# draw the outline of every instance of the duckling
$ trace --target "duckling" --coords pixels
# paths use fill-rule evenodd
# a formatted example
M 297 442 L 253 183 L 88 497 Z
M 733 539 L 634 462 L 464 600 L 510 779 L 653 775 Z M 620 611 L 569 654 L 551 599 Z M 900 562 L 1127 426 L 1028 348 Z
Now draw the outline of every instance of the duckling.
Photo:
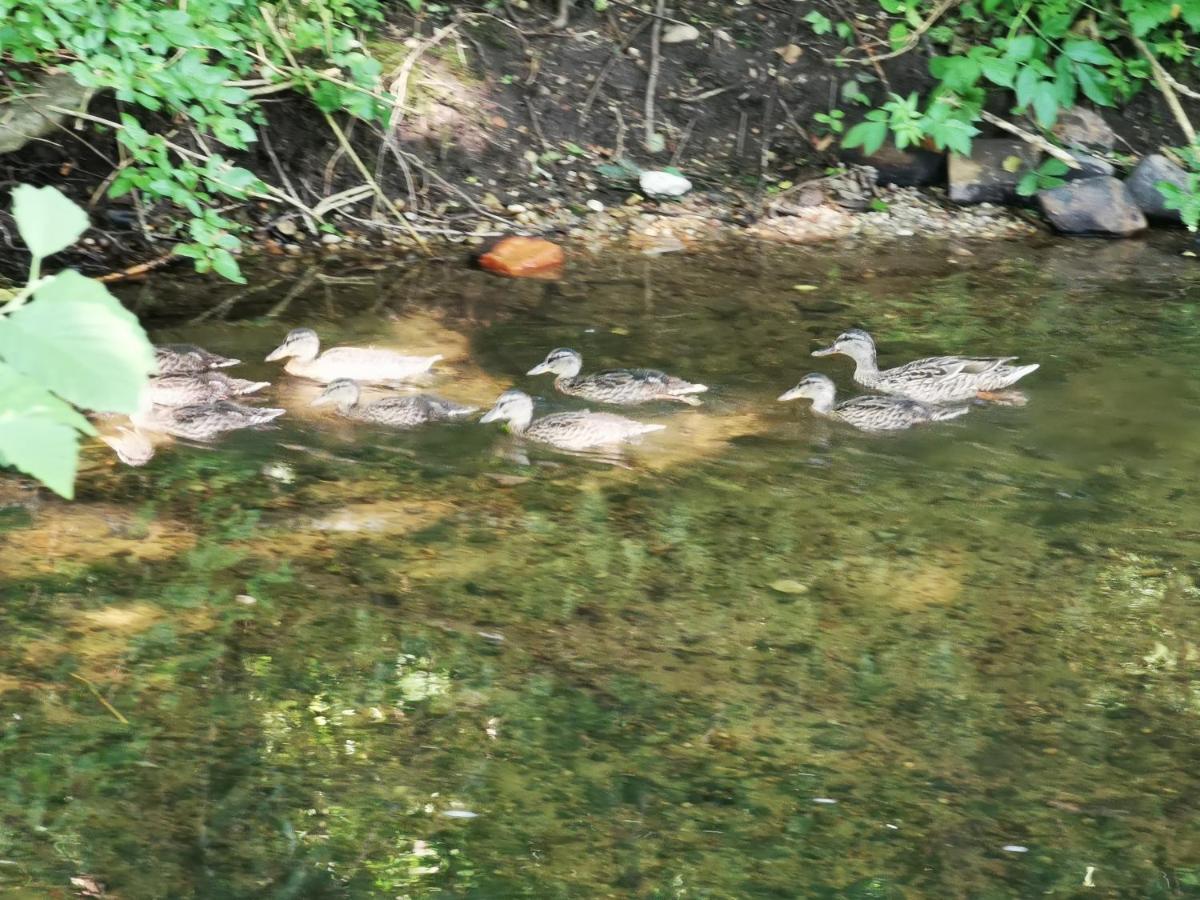
M 520 390 L 508 390 L 500 396 L 493 407 L 481 418 L 479 422 L 507 421 L 515 434 L 565 450 L 578 451 L 636 442 L 642 435 L 664 429 L 665 425 L 639 422 L 615 414 L 599 412 L 577 411 L 552 414 L 533 421 L 533 399 Z
M 425 357 L 407 356 L 386 349 L 350 347 L 330 348 L 321 355 L 319 337 L 311 328 L 297 328 L 289 332 L 283 343 L 266 357 L 266 362 L 289 358 L 284 370 L 288 373 L 325 384 L 343 378 L 371 384 L 409 381 L 425 373 L 443 356 L 439 354 Z
M 154 378 L 148 382 L 145 391 L 152 404 L 167 406 L 179 406 L 223 400 L 254 393 L 269 386 L 270 382 L 257 382 L 230 377 L 216 370 Z
M 555 373 L 555 387 L 559 392 L 589 400 L 615 405 L 634 405 L 654 401 L 669 401 L 698 406 L 701 401 L 691 395 L 706 392 L 708 386 L 688 382 L 660 371 L 651 369 L 609 369 L 585 376 L 579 376 L 582 366 L 582 356 L 577 352 L 566 347 L 550 351 L 544 361 L 530 370 L 527 375 Z
M 433 422 L 446 421 L 463 417 L 477 411 L 477 407 L 466 406 L 431 395 L 399 396 L 388 397 L 360 406 L 360 386 L 350 379 L 339 379 L 330 383 L 321 395 L 311 402 L 312 407 L 335 403 L 340 415 L 360 421 L 405 428 Z
M 191 344 L 169 344 L 154 347 L 157 366 L 157 374 L 161 376 L 169 375 L 190 374 L 228 367 L 239 364 L 240 360 L 221 356 Z
M 119 426 L 115 432 L 100 435 L 100 439 L 114 451 L 120 461 L 132 467 L 138 467 L 146 464 L 155 456 L 155 447 L 146 435 L 135 427 Z
M 193 404 L 177 407 L 153 406 L 140 410 L 131 417 L 136 426 L 146 431 L 164 433 L 177 437 L 199 441 L 208 441 L 227 431 L 243 429 L 265 424 L 284 414 L 286 410 L 278 408 L 250 407 L 226 400 L 209 403 Z
M 812 355 L 818 357 L 839 354 L 847 355 L 856 362 L 854 380 L 867 388 L 927 403 L 947 403 L 975 398 L 998 401 L 1019 402 L 1021 398 L 998 393 L 1039 368 L 1039 364 L 1015 366 L 1007 364 L 1018 357 L 978 358 L 947 356 L 920 359 L 895 368 L 882 371 L 878 369 L 875 343 L 868 333 L 858 328 L 840 334 L 830 347 L 814 351 Z
M 836 389 L 833 382 L 826 376 L 819 374 L 808 374 L 797 385 L 780 396 L 778 401 L 788 401 L 800 398 L 812 399 L 812 411 L 818 415 L 843 421 L 863 431 L 902 430 L 919 424 L 956 418 L 968 412 L 968 407 L 931 406 L 915 401 L 901 398 L 873 395 L 858 396 L 835 405 Z

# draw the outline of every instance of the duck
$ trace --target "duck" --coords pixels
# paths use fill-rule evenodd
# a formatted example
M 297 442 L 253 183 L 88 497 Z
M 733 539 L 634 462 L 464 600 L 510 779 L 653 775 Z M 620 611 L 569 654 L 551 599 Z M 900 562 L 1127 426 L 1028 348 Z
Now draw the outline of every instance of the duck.
M 241 362 L 237 359 L 224 357 L 192 344 L 167 344 L 154 347 L 157 369 L 157 374 L 161 376 L 197 373 L 234 366 Z
M 956 418 L 968 412 L 968 406 L 956 407 L 931 405 L 903 398 L 865 394 L 836 404 L 836 388 L 832 380 L 823 374 L 807 374 L 796 386 L 779 396 L 778 401 L 789 401 L 801 398 L 811 399 L 813 412 L 817 415 L 842 421 L 867 432 L 902 430 L 916 425 Z
M 335 347 L 320 353 L 320 341 L 316 332 L 309 328 L 296 328 L 289 332 L 282 343 L 265 358 L 268 362 L 288 358 L 285 370 L 290 374 L 326 384 L 339 379 L 347 379 L 370 384 L 380 384 L 409 381 L 428 372 L 435 363 L 443 358 L 441 354 L 430 356 L 407 356 L 386 349 L 351 347 Z
M 838 336 L 831 346 L 813 352 L 814 358 L 838 354 L 849 356 L 856 364 L 854 380 L 865 387 L 887 394 L 897 395 L 925 403 L 949 403 L 973 399 L 1018 402 L 1020 398 L 1002 395 L 1002 391 L 1039 368 L 1039 364 L 1009 365 L 1016 357 L 964 357 L 950 356 L 923 358 L 898 367 L 882 371 L 878 370 L 876 346 L 870 334 L 860 329 L 851 329 Z
M 364 405 L 359 405 L 360 385 L 351 379 L 338 379 L 330 383 L 321 395 L 311 402 L 312 407 L 334 403 L 340 414 L 348 418 L 360 421 L 405 428 L 428 423 L 446 421 L 464 417 L 477 411 L 478 407 L 462 405 L 436 396 L 426 394 L 387 397 Z
M 655 401 L 667 401 L 696 406 L 702 401 L 692 395 L 708 391 L 708 386 L 689 382 L 654 369 L 611 369 L 584 376 L 579 375 L 582 368 L 582 355 L 570 348 L 558 348 L 551 351 L 541 363 L 529 370 L 528 375 L 555 373 L 555 388 L 563 394 L 612 405 L 634 405 Z
M 131 417 L 135 426 L 145 431 L 163 433 L 182 438 L 198 441 L 210 441 L 224 432 L 265 425 L 287 412 L 283 408 L 250 407 L 226 399 L 209 403 L 192 404 L 176 407 L 156 406 L 145 406 Z
M 480 422 L 505 421 L 517 435 L 564 450 L 575 451 L 633 443 L 646 434 L 663 430 L 666 425 L 640 422 L 611 413 L 585 411 L 575 411 L 551 414 L 533 421 L 534 401 L 528 394 L 514 389 L 502 393 L 491 409 L 481 417 Z
M 258 382 L 230 377 L 219 371 L 212 370 L 195 373 L 174 375 L 149 379 L 145 392 L 151 403 L 164 406 L 179 406 L 223 400 L 254 393 L 269 386 L 269 382 Z
M 100 440 L 110 447 L 121 462 L 132 467 L 139 467 L 147 464 L 155 455 L 155 447 L 148 437 L 141 431 L 135 427 L 121 425 L 117 427 L 116 431 L 101 435 Z

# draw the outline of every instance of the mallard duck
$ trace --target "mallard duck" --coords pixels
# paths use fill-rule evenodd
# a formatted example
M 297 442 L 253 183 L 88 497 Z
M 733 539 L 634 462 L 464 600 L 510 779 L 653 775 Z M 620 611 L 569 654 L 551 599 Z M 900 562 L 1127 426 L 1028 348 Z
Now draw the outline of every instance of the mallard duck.
M 284 371 L 325 384 L 340 379 L 351 379 L 362 383 L 377 384 L 408 381 L 427 372 L 442 356 L 406 356 L 389 350 L 373 348 L 341 347 L 331 348 L 320 354 L 320 341 L 316 332 L 308 328 L 297 328 L 288 333 L 283 343 L 266 357 L 266 362 L 289 358 Z
M 270 382 L 257 382 L 230 377 L 219 371 L 207 371 L 197 373 L 151 378 L 144 390 L 150 402 L 157 405 L 177 406 L 218 401 L 250 394 L 269 386 Z
M 209 403 L 193 404 L 177 407 L 153 406 L 148 409 L 144 408 L 132 417 L 135 425 L 145 431 L 165 433 L 177 437 L 199 441 L 210 440 L 225 432 L 263 425 L 284 414 L 285 409 L 247 406 L 226 400 Z
M 405 428 L 423 424 L 450 420 L 463 417 L 477 411 L 477 407 L 466 406 L 431 395 L 399 396 L 388 397 L 359 406 L 360 390 L 359 384 L 349 379 L 339 379 L 330 383 L 321 395 L 311 402 L 312 407 L 334 403 L 341 415 L 355 420 Z
M 1010 386 L 1026 375 L 1038 369 L 1038 364 L 1019 366 L 1007 365 L 1017 357 L 979 358 L 947 356 L 920 359 L 895 368 L 882 371 L 878 369 L 875 343 L 868 333 L 858 328 L 840 334 L 830 347 L 814 351 L 812 355 L 818 357 L 836 354 L 847 355 L 855 361 L 854 380 L 867 388 L 927 403 L 947 403 L 975 398 L 1000 400 L 1004 398 L 996 393 Z
M 500 396 L 493 407 L 480 420 L 481 424 L 500 420 L 508 422 L 513 432 L 530 439 L 566 450 L 577 451 L 600 447 L 609 447 L 637 440 L 642 435 L 664 429 L 664 425 L 639 422 L 611 413 L 580 411 L 557 413 L 533 420 L 533 399 L 520 390 L 508 390 Z
M 100 439 L 114 451 L 120 461 L 130 466 L 137 467 L 147 464 L 155 455 L 155 447 L 148 437 L 135 427 L 119 426 L 115 432 L 100 435 Z
M 968 412 L 968 407 L 933 406 L 903 398 L 873 395 L 858 396 L 835 405 L 836 389 L 832 380 L 822 374 L 808 374 L 797 385 L 780 396 L 778 401 L 788 401 L 800 398 L 812 399 L 812 411 L 818 415 L 843 421 L 863 431 L 902 430 L 919 424 L 956 418 Z
M 185 344 L 156 345 L 155 350 L 157 372 L 159 376 L 197 373 L 237 365 L 241 360 L 220 356 L 195 345 Z
M 699 406 L 700 400 L 692 395 L 708 391 L 707 386 L 688 382 L 660 371 L 651 369 L 609 369 L 585 376 L 579 376 L 582 366 L 582 356 L 577 352 L 566 347 L 550 351 L 544 361 L 529 371 L 528 375 L 551 373 L 556 375 L 554 385 L 559 392 L 589 400 L 615 405 L 634 405 L 654 401 L 669 401 Z

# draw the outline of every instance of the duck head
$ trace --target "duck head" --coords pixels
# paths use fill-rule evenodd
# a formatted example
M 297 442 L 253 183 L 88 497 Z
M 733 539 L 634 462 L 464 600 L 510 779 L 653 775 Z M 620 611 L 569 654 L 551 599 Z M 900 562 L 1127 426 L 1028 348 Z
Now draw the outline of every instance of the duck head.
M 778 397 L 778 401 L 789 401 L 803 398 L 813 400 L 815 405 L 819 405 L 824 407 L 831 406 L 836 392 L 833 381 L 823 374 L 812 373 L 804 376 L 798 384 Z
M 514 431 L 521 432 L 528 426 L 532 419 L 533 409 L 533 401 L 530 396 L 519 390 L 508 390 L 499 397 L 492 408 L 480 418 L 480 423 L 487 423 L 497 421 L 504 421 L 510 423 Z
M 547 373 L 551 373 L 561 377 L 573 377 L 579 374 L 582 368 L 582 356 L 577 352 L 568 348 L 558 348 L 551 351 L 542 362 L 530 370 L 526 375 L 535 375 Z
M 821 357 L 838 354 L 846 355 L 853 359 L 865 361 L 874 360 L 876 353 L 874 341 L 866 331 L 859 329 L 851 329 L 839 335 L 830 347 L 813 351 L 812 356 Z
M 266 357 L 266 361 L 274 361 L 287 358 L 296 357 L 305 360 L 315 359 L 319 352 L 320 344 L 318 336 L 315 331 L 309 328 L 296 328 L 289 332 L 281 345 L 274 350 Z
M 321 394 L 311 401 L 310 406 L 321 406 L 332 404 L 344 409 L 352 408 L 357 404 L 360 396 L 360 387 L 354 380 L 344 378 L 335 380 L 329 383 Z

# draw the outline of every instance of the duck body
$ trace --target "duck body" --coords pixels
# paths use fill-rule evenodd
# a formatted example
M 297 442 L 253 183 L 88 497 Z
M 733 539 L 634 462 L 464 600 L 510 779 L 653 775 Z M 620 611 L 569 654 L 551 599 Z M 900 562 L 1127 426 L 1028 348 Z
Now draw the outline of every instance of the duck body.
M 290 374 L 327 384 L 342 378 L 369 384 L 384 384 L 410 381 L 426 373 L 443 356 L 407 356 L 388 350 L 376 348 L 339 347 L 320 352 L 319 338 L 312 329 L 298 328 L 289 333 L 282 344 L 266 357 L 266 362 L 288 358 L 285 370 Z
M 556 375 L 554 386 L 560 393 L 596 402 L 614 405 L 636 405 L 647 402 L 662 401 L 699 405 L 701 401 L 693 395 L 708 391 L 707 386 L 686 381 L 658 370 L 641 368 L 604 370 L 585 376 L 579 374 L 582 368 L 582 356 L 575 351 L 565 348 L 559 348 L 550 352 L 543 362 L 529 371 L 529 375 L 552 373 Z
M 167 344 L 154 347 L 158 375 L 163 376 L 199 373 L 237 365 L 240 360 L 220 356 L 195 345 L 187 344 Z
M 643 435 L 664 429 L 665 425 L 639 422 L 613 413 L 576 411 L 552 414 L 533 421 L 533 399 L 521 391 L 511 390 L 501 395 L 492 409 L 481 418 L 482 423 L 501 420 L 509 422 L 513 432 L 526 438 L 568 451 L 581 451 L 637 442 Z
M 257 382 L 229 377 L 220 371 L 211 370 L 194 373 L 164 376 L 150 379 L 145 392 L 152 404 L 166 406 L 178 406 L 219 401 L 250 394 L 269 386 L 269 382 Z
M 476 411 L 477 407 L 466 406 L 429 394 L 399 397 L 388 397 L 366 404 L 359 404 L 360 390 L 357 383 L 348 379 L 339 379 L 330 383 L 323 394 L 313 401 L 312 405 L 335 404 L 340 414 L 353 420 L 402 428 L 410 428 L 429 423 L 448 421 L 464 417 Z
M 871 390 L 932 404 L 951 403 L 975 398 L 1002 391 L 1039 368 L 1038 364 L 1010 365 L 1018 357 L 972 357 L 950 356 L 924 358 L 887 370 L 878 370 L 875 342 L 866 331 L 855 329 L 841 334 L 830 347 L 813 352 L 814 357 L 838 354 L 850 356 L 856 363 L 854 380 Z
M 176 407 L 155 406 L 137 413 L 134 424 L 145 431 L 165 433 L 176 437 L 199 441 L 208 441 L 227 431 L 238 430 L 266 424 L 285 413 L 285 409 L 247 406 L 226 400 L 208 403 L 192 404 Z
M 970 411 L 964 406 L 955 407 L 932 405 L 909 399 L 890 396 L 866 395 L 836 403 L 836 389 L 832 381 L 823 375 L 812 374 L 805 376 L 796 386 L 779 397 L 780 402 L 802 398 L 811 399 L 814 414 L 842 421 L 860 430 L 872 432 L 903 430 L 917 425 L 954 419 Z

